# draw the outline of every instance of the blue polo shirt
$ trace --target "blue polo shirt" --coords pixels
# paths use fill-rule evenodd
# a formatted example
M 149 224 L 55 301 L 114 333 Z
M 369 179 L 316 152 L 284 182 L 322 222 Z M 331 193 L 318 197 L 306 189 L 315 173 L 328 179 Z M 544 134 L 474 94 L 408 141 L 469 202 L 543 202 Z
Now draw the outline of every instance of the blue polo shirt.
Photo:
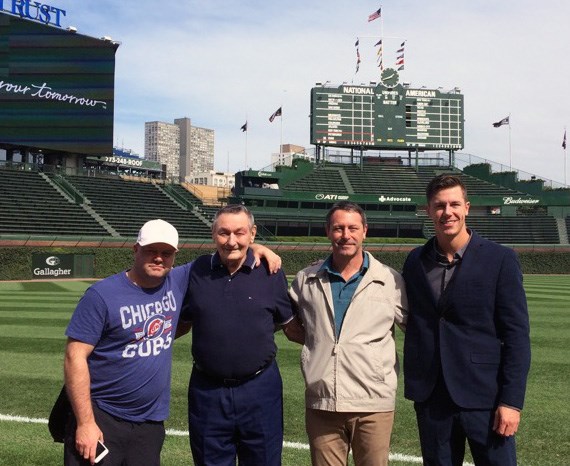
M 359 271 L 346 281 L 339 272 L 335 271 L 332 266 L 332 255 L 329 256 L 322 265 L 320 269 L 328 272 L 333 301 L 335 320 L 335 328 L 337 340 L 339 337 L 343 321 L 353 296 L 362 278 L 368 269 L 369 265 L 369 260 L 367 255 L 363 253 L 363 265 Z
M 270 273 L 265 262 L 259 267 L 254 267 L 255 259 L 251 250 L 248 250 L 244 264 L 232 275 L 222 263 L 218 253 L 199 257 L 193 264 L 189 280 L 188 290 L 180 320 L 192 321 L 192 353 L 195 363 L 204 371 L 217 377 L 239 379 L 252 375 L 273 360 L 277 350 L 274 340 L 275 327 L 289 322 L 294 314 L 288 295 L 288 288 L 285 275 L 281 270 L 276 274 Z

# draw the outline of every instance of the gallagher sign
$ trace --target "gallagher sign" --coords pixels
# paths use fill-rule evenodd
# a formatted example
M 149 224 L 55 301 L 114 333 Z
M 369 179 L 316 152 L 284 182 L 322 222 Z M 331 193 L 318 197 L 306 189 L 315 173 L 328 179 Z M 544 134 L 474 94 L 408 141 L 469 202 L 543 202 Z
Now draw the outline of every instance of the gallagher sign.
M 50 254 L 32 254 L 32 270 L 33 278 L 53 279 L 60 278 L 69 278 L 73 277 L 74 261 L 73 254 L 60 254 L 56 255 Z
M 32 253 L 32 279 L 46 279 L 50 280 L 72 278 L 89 278 L 94 276 L 94 254 L 66 254 Z
M 21 17 L 22 18 L 40 22 L 47 25 L 48 24 L 61 27 L 61 17 L 66 15 L 66 11 L 62 9 L 37 1 L 29 0 L 0 0 L 0 11 L 4 11 Z

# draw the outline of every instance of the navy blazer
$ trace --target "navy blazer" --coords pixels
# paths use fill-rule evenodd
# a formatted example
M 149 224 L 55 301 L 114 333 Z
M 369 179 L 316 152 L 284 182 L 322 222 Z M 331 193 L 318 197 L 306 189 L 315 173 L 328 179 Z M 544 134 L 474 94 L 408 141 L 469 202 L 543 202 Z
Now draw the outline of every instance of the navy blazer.
M 415 249 L 408 256 L 403 269 L 409 304 L 409 315 L 404 346 L 404 373 L 405 397 L 418 402 L 427 400 L 436 384 L 438 376 L 443 375 L 451 397 L 458 406 L 468 409 L 492 409 L 501 404 L 522 409 L 523 405 L 530 362 L 529 318 L 520 265 L 515 252 L 511 249 L 487 240 L 472 231 L 472 236 L 461 262 L 457 267 L 445 291 L 437 303 L 422 265 L 422 256 L 433 247 L 434 237 L 423 246 Z

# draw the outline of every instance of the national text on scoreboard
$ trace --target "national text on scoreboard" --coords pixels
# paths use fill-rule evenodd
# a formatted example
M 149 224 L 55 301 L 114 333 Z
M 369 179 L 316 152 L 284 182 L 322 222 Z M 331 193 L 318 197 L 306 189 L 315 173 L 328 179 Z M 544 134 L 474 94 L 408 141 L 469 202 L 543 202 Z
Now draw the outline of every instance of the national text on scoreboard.
M 446 92 L 439 89 L 414 89 L 401 84 L 391 88 L 383 85 L 360 85 L 344 84 L 336 87 L 318 86 L 311 89 L 311 144 L 315 145 L 372 149 L 412 150 L 416 149 L 451 150 L 462 149 L 464 145 L 464 97 L 457 88 Z

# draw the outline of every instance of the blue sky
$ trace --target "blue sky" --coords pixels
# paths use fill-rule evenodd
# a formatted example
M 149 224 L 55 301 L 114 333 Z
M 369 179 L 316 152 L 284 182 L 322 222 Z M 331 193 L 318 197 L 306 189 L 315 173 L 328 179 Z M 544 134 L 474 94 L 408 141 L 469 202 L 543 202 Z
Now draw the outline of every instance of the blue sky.
M 269 123 L 268 116 L 283 105 L 283 142 L 309 146 L 310 89 L 317 81 L 366 83 L 378 80 L 374 44 L 383 29 L 385 64 L 402 40 L 406 40 L 406 67 L 400 78 L 416 87 L 459 87 L 465 96 L 465 152 L 509 166 L 509 127 L 493 128 L 491 124 L 510 114 L 512 167 L 563 183 L 564 154 L 561 145 L 565 126 L 570 126 L 570 27 L 570 3 L 566 0 L 520 1 L 394 0 L 385 1 L 285 0 L 278 2 L 255 0 L 182 1 L 50 0 L 45 3 L 67 10 L 61 26 L 76 26 L 79 33 L 96 37 L 109 36 L 121 43 L 116 55 L 115 143 L 144 154 L 144 121 L 171 121 L 180 117 L 190 117 L 194 125 L 215 130 L 215 169 L 235 171 L 245 168 L 245 135 L 239 129 L 248 118 L 248 166 L 259 169 L 270 165 L 270 153 L 279 151 L 281 122 Z M 361 69 L 355 77 L 355 37 L 360 37 Z M 383 19 L 367 23 L 367 16 L 381 5 Z

